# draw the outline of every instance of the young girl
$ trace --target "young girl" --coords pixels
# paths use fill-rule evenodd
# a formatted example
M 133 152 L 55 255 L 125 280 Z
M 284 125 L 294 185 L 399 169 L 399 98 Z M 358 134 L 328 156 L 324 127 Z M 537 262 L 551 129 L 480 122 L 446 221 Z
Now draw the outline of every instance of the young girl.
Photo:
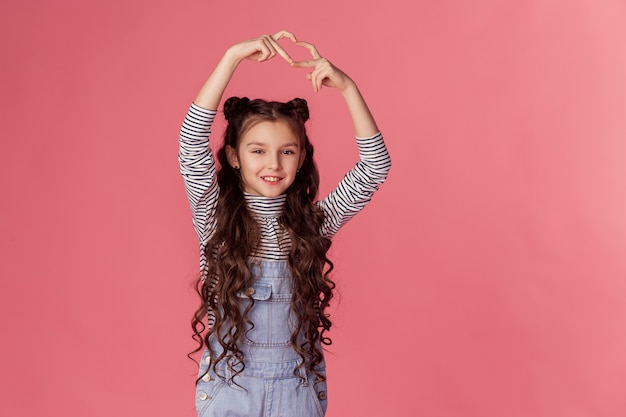
M 326 378 L 322 344 L 331 344 L 325 333 L 332 325 L 326 312 L 335 284 L 328 278 L 333 265 L 326 256 L 332 238 L 339 228 L 363 208 L 387 176 L 391 162 L 381 135 L 356 85 L 347 75 L 320 56 L 313 44 L 297 41 L 293 34 L 282 31 L 272 36 L 264 36 L 239 43 L 228 49 L 192 103 L 181 129 L 179 161 L 193 215 L 193 222 L 200 241 L 201 276 L 198 283 L 201 305 L 193 319 L 194 338 L 199 342 L 198 352 L 204 348 L 197 382 L 196 405 L 199 416 L 250 416 L 322 417 L 326 411 Z M 293 67 L 312 68 L 307 77 L 316 92 L 324 86 L 337 89 L 344 97 L 354 124 L 360 160 L 327 197 L 315 203 L 319 178 L 305 124 L 309 115 L 306 101 L 298 99 L 283 103 L 232 97 L 224 102 L 224 114 L 228 123 L 223 144 L 217 154 L 220 166 L 217 170 L 208 141 L 210 130 L 224 91 L 237 66 L 245 59 L 260 62 L 274 58 L 278 54 Z M 313 60 L 294 62 L 276 41 L 287 38 L 310 51 Z

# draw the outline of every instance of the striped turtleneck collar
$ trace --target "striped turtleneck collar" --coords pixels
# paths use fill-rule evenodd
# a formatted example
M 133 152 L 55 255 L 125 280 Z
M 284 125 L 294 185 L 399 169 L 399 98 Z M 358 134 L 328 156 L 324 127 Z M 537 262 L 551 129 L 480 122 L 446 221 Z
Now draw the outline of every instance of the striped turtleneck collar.
M 252 194 L 244 193 L 244 197 L 248 208 L 255 216 L 262 218 L 277 218 L 281 216 L 286 199 L 286 194 L 283 194 L 277 197 L 271 197 L 257 196 Z

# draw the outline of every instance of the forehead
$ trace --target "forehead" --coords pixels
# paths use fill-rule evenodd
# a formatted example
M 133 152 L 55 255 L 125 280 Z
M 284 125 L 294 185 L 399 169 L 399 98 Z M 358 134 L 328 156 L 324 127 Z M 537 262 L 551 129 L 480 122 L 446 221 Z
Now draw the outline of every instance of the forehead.
M 256 123 L 244 132 L 240 139 L 240 146 L 245 146 L 252 143 L 260 143 L 270 145 L 282 145 L 293 144 L 297 146 L 299 145 L 299 141 L 296 134 L 295 134 L 287 123 L 279 120 L 280 121 L 261 121 Z

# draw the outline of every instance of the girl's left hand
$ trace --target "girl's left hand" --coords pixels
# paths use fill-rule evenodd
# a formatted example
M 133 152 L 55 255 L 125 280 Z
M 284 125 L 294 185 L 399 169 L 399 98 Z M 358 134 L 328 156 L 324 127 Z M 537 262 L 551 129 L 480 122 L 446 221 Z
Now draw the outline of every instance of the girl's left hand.
M 305 68 L 313 68 L 313 71 L 307 75 L 307 79 L 311 81 L 315 92 L 320 91 L 323 85 L 329 87 L 336 88 L 342 91 L 346 90 L 349 86 L 353 85 L 353 81 L 342 71 L 325 58 L 321 57 L 315 46 L 307 42 L 299 41 L 296 44 L 305 48 L 311 52 L 313 59 L 304 61 L 292 62 L 292 67 Z

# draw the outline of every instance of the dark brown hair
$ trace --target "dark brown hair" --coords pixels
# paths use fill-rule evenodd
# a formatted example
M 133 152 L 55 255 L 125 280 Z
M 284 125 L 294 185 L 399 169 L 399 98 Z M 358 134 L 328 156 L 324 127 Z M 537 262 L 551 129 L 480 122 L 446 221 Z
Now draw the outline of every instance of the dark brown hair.
M 240 138 L 251 127 L 262 121 L 284 121 L 301 141 L 301 147 L 306 151 L 304 160 L 294 181 L 287 190 L 286 202 L 279 223 L 288 232 L 291 242 L 288 264 L 293 277 L 291 308 L 298 322 L 291 336 L 291 345 L 302 359 L 303 365 L 321 381 L 325 377 L 314 369 L 323 359 L 321 344 L 328 345 L 332 342 L 325 334 L 332 325 L 326 310 L 332 297 L 335 285 L 329 277 L 333 264 L 326 256 L 332 241 L 319 233 L 325 216 L 321 208 L 314 204 L 319 184 L 319 174 L 313 158 L 314 150 L 306 133 L 305 123 L 310 117 L 306 100 L 297 98 L 286 103 L 231 97 L 224 103 L 224 113 L 227 123 L 223 144 L 217 153 L 217 158 L 221 166 L 216 174 L 220 192 L 216 210 L 217 227 L 207 244 L 205 253 L 208 261 L 206 279 L 198 278 L 196 289 L 202 301 L 192 320 L 193 336 L 199 345 L 193 354 L 206 346 L 212 359 L 211 366 L 216 373 L 216 364 L 224 359 L 233 376 L 243 372 L 244 356 L 238 345 L 245 333 L 246 325 L 253 325 L 247 315 L 254 301 L 242 312 L 237 294 L 252 285 L 253 277 L 247 262 L 260 241 L 260 226 L 246 207 L 240 173 L 228 163 L 226 147 L 238 148 Z M 211 336 L 216 337 L 224 352 L 215 357 L 209 342 Z M 214 318 L 213 323 L 203 324 L 209 314 Z

